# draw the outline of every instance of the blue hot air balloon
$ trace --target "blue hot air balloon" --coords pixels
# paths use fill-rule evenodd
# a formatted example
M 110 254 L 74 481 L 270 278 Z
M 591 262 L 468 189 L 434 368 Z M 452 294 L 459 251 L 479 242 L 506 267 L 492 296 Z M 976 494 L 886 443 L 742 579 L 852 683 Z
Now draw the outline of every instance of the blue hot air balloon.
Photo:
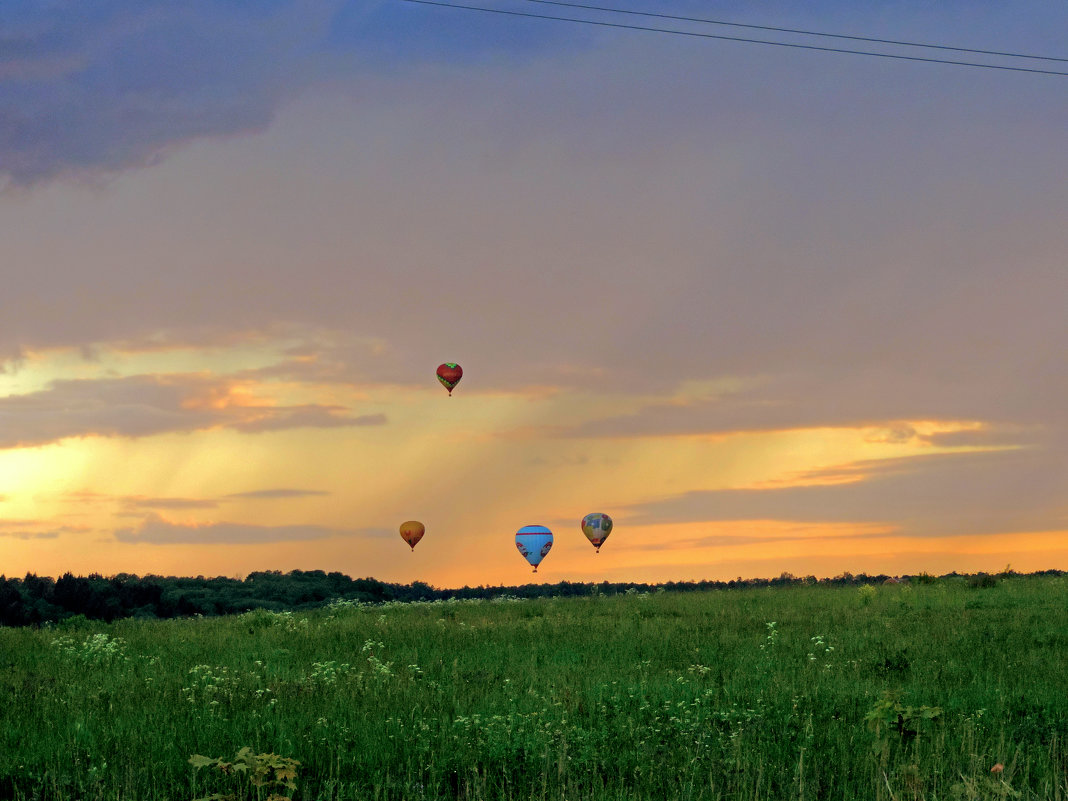
M 529 525 L 521 528 L 517 531 L 515 539 L 517 549 L 533 567 L 533 572 L 537 572 L 538 565 L 548 553 L 553 543 L 553 534 L 549 528 L 539 525 Z

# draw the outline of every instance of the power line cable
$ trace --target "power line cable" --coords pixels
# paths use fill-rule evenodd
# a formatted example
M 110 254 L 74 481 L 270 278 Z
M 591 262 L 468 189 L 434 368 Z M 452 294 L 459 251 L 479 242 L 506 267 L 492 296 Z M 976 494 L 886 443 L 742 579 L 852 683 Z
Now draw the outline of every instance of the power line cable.
M 527 2 L 572 8 L 680 21 L 804 35 L 904 46 L 1008 57 L 1068 63 L 1068 58 L 1035 55 L 1001 51 L 996 51 L 868 37 L 811 31 L 807 30 L 740 23 L 709 19 L 630 10 L 554 0 L 527 0 Z
M 404 2 L 447 8 L 574 23 L 621 29 L 663 33 L 700 38 L 770 45 L 798 49 L 859 55 L 918 62 L 935 63 L 1007 71 L 1063 76 L 1068 77 L 1068 72 L 961 61 L 867 51 L 746 38 L 699 32 L 685 31 L 567 17 L 547 15 L 442 2 L 435 0 L 400 0 Z

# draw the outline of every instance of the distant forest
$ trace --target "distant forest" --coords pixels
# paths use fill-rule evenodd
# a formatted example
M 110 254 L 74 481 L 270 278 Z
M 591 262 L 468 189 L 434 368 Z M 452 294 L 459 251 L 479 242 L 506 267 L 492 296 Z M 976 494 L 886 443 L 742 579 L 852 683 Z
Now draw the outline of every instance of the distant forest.
M 889 576 L 845 573 L 833 578 L 797 577 L 785 572 L 774 579 L 739 579 L 726 581 L 668 582 L 653 584 L 626 582 L 531 584 L 516 586 L 486 586 L 438 589 L 419 581 L 408 584 L 387 583 L 371 578 L 353 579 L 339 572 L 293 570 L 285 574 L 280 571 L 255 572 L 244 578 L 167 577 L 121 574 L 107 578 L 95 573 L 83 578 L 67 573 L 57 580 L 28 573 L 23 579 L 0 577 L 0 626 L 30 626 L 86 619 L 109 622 L 126 617 L 162 619 L 200 615 L 213 616 L 241 613 L 258 608 L 276 611 L 312 610 L 338 600 L 368 603 L 433 601 L 454 599 L 533 598 L 602 595 L 663 590 L 673 592 L 783 586 L 799 584 L 829 586 L 872 584 L 896 581 Z M 958 576 L 977 588 L 995 586 L 1000 578 L 1018 574 L 1008 568 L 1000 574 L 947 574 L 937 578 L 924 574 L 903 577 L 899 580 L 926 583 Z M 1068 575 L 1065 571 L 1049 570 L 1029 575 Z

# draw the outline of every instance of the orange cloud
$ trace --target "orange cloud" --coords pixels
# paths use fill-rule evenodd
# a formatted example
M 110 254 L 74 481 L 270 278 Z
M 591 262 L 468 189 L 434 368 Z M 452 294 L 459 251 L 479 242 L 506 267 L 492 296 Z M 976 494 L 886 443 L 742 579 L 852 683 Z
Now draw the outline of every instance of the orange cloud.
M 217 428 L 231 428 L 248 433 L 306 427 L 371 426 L 386 424 L 388 418 L 382 413 L 354 416 L 343 406 L 315 404 L 277 405 L 256 399 L 248 389 L 229 380 L 194 374 L 63 380 L 54 381 L 46 390 L 0 398 L 0 449 L 47 444 L 70 437 L 102 436 L 134 437 Z

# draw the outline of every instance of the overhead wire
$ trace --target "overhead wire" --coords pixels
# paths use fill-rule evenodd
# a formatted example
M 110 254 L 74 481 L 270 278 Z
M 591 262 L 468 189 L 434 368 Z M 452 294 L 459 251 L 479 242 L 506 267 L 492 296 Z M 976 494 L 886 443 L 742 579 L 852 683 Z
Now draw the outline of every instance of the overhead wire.
M 408 3 L 520 17 L 566 22 L 612 28 L 679 35 L 700 38 L 769 45 L 796 49 L 868 56 L 890 59 L 1007 71 L 1062 76 L 1068 77 L 1068 72 L 1025 67 L 972 62 L 841 48 L 731 36 L 694 31 L 686 31 L 597 20 L 592 20 L 501 9 L 496 9 L 437 0 L 400 0 Z
M 781 27 L 759 25 L 693 17 L 682 16 L 570 2 L 562 0 L 525 0 L 531 3 L 638 16 L 688 22 L 803 35 L 885 44 L 1007 57 L 1068 63 L 1068 58 L 969 48 L 937 44 L 921 43 L 898 40 L 823 32 Z

